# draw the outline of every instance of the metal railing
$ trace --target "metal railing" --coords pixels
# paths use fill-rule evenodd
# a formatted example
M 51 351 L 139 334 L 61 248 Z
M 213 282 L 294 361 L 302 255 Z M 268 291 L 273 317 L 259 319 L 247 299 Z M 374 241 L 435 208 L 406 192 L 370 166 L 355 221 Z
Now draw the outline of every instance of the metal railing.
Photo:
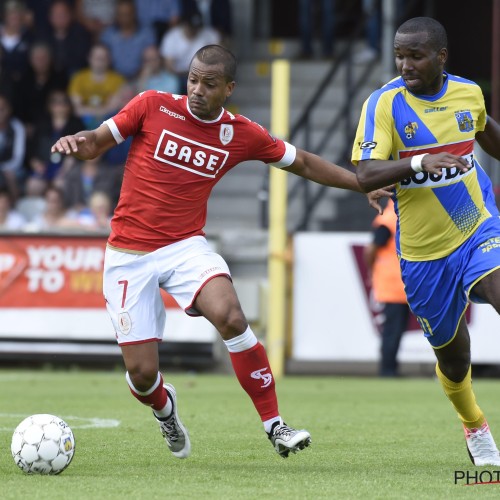
M 304 106 L 303 110 L 291 128 L 289 139 L 292 144 L 301 133 L 304 141 L 302 148 L 310 152 L 320 155 L 324 152 L 333 135 L 342 129 L 344 138 L 342 142 L 344 145 L 334 162 L 344 163 L 348 158 L 356 125 L 351 122 L 351 111 L 353 102 L 363 87 L 364 83 L 379 60 L 375 59 L 366 64 L 361 72 L 355 77 L 353 69 L 352 46 L 361 37 L 364 27 L 364 21 L 361 17 L 360 20 L 333 62 L 330 68 L 318 85 L 314 93 Z M 315 209 L 329 188 L 325 186 L 321 186 L 312 193 L 310 181 L 299 177 L 294 177 L 288 193 L 288 203 L 302 201 L 303 207 L 301 219 L 291 231 L 307 230 L 314 213 Z M 312 144 L 313 116 L 321 104 L 321 98 L 334 79 L 341 71 L 345 71 L 345 76 L 341 90 L 345 98 L 342 106 L 332 110 L 332 116 L 330 122 L 321 130 L 319 142 Z M 262 228 L 268 228 L 268 209 L 269 171 L 265 172 L 263 179 L 263 184 L 259 193 L 260 207 L 260 219 Z
M 317 86 L 316 90 L 303 108 L 302 112 L 291 128 L 289 141 L 293 143 L 299 135 L 303 133 L 303 149 L 321 156 L 334 135 L 341 129 L 343 134 L 342 146 L 333 161 L 340 164 L 350 164 L 350 154 L 357 124 L 351 121 L 353 104 L 363 89 L 369 75 L 381 61 L 377 58 L 365 64 L 362 70 L 355 75 L 353 68 L 353 59 L 352 48 L 355 42 L 361 38 L 369 17 L 373 13 L 364 13 L 359 19 L 339 54 L 333 61 L 329 70 Z M 315 211 L 329 188 L 325 186 L 313 187 L 309 180 L 293 177 L 288 194 L 288 205 L 301 201 L 303 206 L 302 218 L 291 228 L 291 232 L 308 230 Z M 326 89 L 331 85 L 334 79 L 342 70 L 346 70 L 342 88 L 345 98 L 341 106 L 332 110 L 332 117 L 329 124 L 323 128 L 321 138 L 316 144 L 312 144 L 313 116 L 321 104 L 321 98 Z M 394 30 L 397 24 L 421 4 L 429 11 L 433 4 L 427 0 L 409 0 L 403 4 L 397 0 L 380 0 L 373 3 L 372 9 L 379 9 L 382 5 L 382 14 L 384 30 L 389 37 L 393 37 Z M 269 171 L 266 171 L 258 198 L 260 202 L 260 224 L 265 230 L 268 226 Z M 399 3 L 399 15 L 396 15 L 396 3 Z M 389 64 L 386 56 L 383 62 L 384 67 Z M 384 46 L 389 43 L 384 39 Z

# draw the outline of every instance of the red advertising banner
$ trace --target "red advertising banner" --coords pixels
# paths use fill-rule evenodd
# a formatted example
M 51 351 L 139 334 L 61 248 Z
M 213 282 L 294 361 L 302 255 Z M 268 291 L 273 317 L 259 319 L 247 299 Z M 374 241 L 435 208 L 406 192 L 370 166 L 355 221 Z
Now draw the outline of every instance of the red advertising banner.
M 0 240 L 0 308 L 105 308 L 102 291 L 102 273 L 106 241 L 106 237 L 61 236 L 1 235 Z M 178 308 L 176 302 L 168 295 L 164 294 L 165 307 Z

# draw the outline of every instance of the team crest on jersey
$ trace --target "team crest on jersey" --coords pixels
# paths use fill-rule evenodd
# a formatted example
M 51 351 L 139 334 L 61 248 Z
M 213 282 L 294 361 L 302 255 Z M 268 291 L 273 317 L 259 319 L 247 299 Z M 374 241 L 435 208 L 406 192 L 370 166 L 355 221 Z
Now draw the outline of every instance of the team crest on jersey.
M 459 132 L 470 132 L 474 130 L 473 118 L 470 111 L 456 111 L 455 116 L 458 124 Z
M 413 139 L 415 136 L 418 128 L 418 124 L 415 122 L 409 122 L 405 125 L 404 132 L 407 139 Z
M 120 330 L 124 335 L 128 335 L 129 334 L 131 330 L 132 324 L 130 316 L 128 312 L 122 312 L 118 314 L 118 325 L 120 329 Z
M 220 132 L 219 136 L 220 140 L 223 145 L 227 145 L 233 138 L 234 134 L 234 130 L 232 125 L 228 124 L 222 124 L 220 130 Z

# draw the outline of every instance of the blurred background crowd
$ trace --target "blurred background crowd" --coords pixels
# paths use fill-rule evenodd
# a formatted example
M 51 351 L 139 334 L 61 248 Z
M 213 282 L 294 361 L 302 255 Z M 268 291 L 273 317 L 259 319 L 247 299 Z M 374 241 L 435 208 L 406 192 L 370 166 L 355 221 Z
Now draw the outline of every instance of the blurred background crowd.
M 101 157 L 91 161 L 81 161 L 50 152 L 50 147 L 58 137 L 98 126 L 102 121 L 113 115 L 136 94 L 148 89 L 184 94 L 189 63 L 196 50 L 209 43 L 227 44 L 231 36 L 230 0 L 7 0 L 0 3 L 0 229 L 19 231 L 48 231 L 60 229 L 97 230 L 108 231 L 112 212 L 118 200 L 122 171 L 130 143 L 130 139 Z
M 240 77 L 232 111 L 246 115 L 265 126 L 269 126 L 269 84 L 262 60 L 278 55 L 295 59 L 292 117 L 302 116 L 307 102 L 322 82 L 323 74 L 343 74 L 336 69 L 367 67 L 370 76 L 354 96 L 347 78 L 329 82 L 325 96 L 335 93 L 337 97 L 321 102 L 311 123 L 304 123 L 317 144 L 323 144 L 323 133 L 329 147 L 317 150 L 308 141 L 309 132 L 301 132 L 292 138 L 294 143 L 340 164 L 349 164 L 349 157 L 338 152 L 351 149 L 352 122 L 338 120 L 345 135 L 336 132 L 320 113 L 330 116 L 342 109 L 346 99 L 354 100 L 349 108 L 357 118 L 361 104 L 356 101 L 382 83 L 377 77 L 382 71 L 385 82 L 393 73 L 392 54 L 386 53 L 390 70 L 388 75 L 381 44 L 383 26 L 393 37 L 393 29 L 384 25 L 382 13 L 392 3 L 396 23 L 413 15 L 429 15 L 442 19 L 457 1 L 401 0 L 169 0 L 0 0 L 0 231 L 109 231 L 109 221 L 118 199 L 123 168 L 130 144 L 130 138 L 98 159 L 84 162 L 50 153 L 50 147 L 58 137 L 95 127 L 114 114 L 136 94 L 148 89 L 185 94 L 188 65 L 193 55 L 203 45 L 217 43 L 227 46 L 234 51 L 240 61 L 255 60 L 256 64 Z M 484 2 L 470 15 L 484 26 L 472 45 L 460 26 L 447 26 L 452 47 L 449 68 L 451 72 L 472 78 L 482 86 L 488 105 L 493 94 L 490 74 L 493 48 L 498 45 L 488 28 L 491 6 Z M 372 214 L 351 209 L 347 229 L 339 216 L 331 223 L 334 210 L 325 202 L 328 220 L 315 208 L 322 230 L 355 230 L 354 222 L 359 221 L 359 230 L 369 230 Z M 255 176 L 228 186 L 240 200 L 243 185 L 251 192 L 250 204 L 240 204 L 247 216 L 256 204 L 254 193 L 266 187 L 264 171 L 255 169 Z M 250 214 L 259 227 L 265 228 L 261 209 L 257 208 Z M 342 59 L 342 50 L 354 38 L 352 59 Z M 210 209 L 217 216 L 218 204 L 214 202 Z M 227 213 L 226 200 L 222 200 L 221 211 Z M 494 185 L 500 184 L 500 174 L 495 174 Z M 339 116 L 344 120 L 349 114 L 343 111 Z

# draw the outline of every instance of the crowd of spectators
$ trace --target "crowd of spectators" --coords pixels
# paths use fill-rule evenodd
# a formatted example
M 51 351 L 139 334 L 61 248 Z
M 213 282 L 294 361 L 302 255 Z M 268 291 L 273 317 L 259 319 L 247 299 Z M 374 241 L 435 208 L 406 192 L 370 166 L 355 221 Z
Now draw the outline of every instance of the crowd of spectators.
M 89 230 L 109 231 L 109 222 L 118 198 L 124 165 L 131 139 L 112 149 L 107 155 L 91 161 L 81 161 L 49 152 L 57 137 L 97 126 L 115 113 L 137 93 L 150 89 L 176 93 L 185 93 L 187 67 L 193 55 L 201 46 L 211 43 L 228 44 L 231 36 L 231 19 L 230 0 L 0 0 L 0 230 L 25 231 Z

